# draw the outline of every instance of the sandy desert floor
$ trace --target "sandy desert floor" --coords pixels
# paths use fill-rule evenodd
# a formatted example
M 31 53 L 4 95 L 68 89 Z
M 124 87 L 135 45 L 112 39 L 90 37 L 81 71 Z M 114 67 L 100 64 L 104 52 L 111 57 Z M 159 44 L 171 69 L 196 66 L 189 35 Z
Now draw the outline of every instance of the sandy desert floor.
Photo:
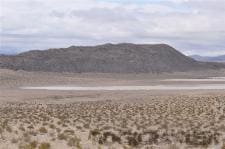
M 183 73 L 175 74 L 153 75 L 141 74 L 137 75 L 89 74 L 66 74 L 27 72 L 20 71 L 0 70 L 0 149 L 87 149 L 127 149 L 132 148 L 155 149 L 184 149 L 188 148 L 215 149 L 225 149 L 225 90 L 212 90 L 152 91 L 58 91 L 36 90 L 23 90 L 18 88 L 22 86 L 65 85 L 100 85 L 156 85 L 162 83 L 160 80 L 183 78 L 200 79 L 208 77 L 221 77 L 225 75 L 224 71 L 220 72 L 197 73 L 191 74 Z M 186 82 L 174 80 L 174 82 L 163 81 L 164 84 L 180 84 Z M 206 80 L 201 83 L 214 83 L 216 82 Z M 189 84 L 195 85 L 197 83 L 192 80 Z M 220 84 L 224 84 L 225 82 L 221 80 Z

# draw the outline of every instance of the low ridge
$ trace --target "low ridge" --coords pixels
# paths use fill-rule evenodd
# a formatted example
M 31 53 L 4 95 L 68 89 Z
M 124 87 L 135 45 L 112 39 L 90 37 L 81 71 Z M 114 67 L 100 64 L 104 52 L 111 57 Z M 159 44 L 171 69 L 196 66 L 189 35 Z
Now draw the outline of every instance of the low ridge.
M 212 57 L 206 56 L 195 55 L 191 55 L 190 57 L 198 61 L 209 62 L 220 62 L 225 63 L 225 55 L 216 56 Z

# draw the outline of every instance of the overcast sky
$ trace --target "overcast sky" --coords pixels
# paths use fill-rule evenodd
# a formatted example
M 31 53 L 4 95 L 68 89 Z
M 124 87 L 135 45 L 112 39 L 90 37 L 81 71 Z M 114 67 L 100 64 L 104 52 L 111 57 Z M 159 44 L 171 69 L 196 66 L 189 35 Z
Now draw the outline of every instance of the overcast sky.
M 195 54 L 206 55 L 216 55 L 225 54 L 225 0 L 0 0 L 0 53 L 16 53 L 28 50 L 53 48 L 62 47 L 67 47 L 73 45 L 94 45 L 106 43 L 120 43 L 124 42 L 141 43 L 165 43 L 169 44 L 187 55 Z

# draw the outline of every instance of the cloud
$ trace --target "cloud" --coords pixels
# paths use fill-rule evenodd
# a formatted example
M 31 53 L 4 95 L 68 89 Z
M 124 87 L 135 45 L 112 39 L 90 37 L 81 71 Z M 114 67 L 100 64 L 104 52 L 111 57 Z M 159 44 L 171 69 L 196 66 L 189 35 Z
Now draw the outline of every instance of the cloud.
M 17 52 L 33 49 L 44 49 L 56 47 L 65 47 L 73 45 L 94 45 L 109 42 L 115 43 L 122 42 L 147 43 L 168 43 L 186 54 L 205 54 L 210 55 L 221 54 L 225 54 L 225 27 L 225 0 L 161 0 L 144 0 L 140 1 L 136 0 L 125 1 L 109 0 L 23 0 L 0 0 L 1 7 L 0 16 L 1 23 L 0 38 L 1 48 L 0 53 L 14 49 Z

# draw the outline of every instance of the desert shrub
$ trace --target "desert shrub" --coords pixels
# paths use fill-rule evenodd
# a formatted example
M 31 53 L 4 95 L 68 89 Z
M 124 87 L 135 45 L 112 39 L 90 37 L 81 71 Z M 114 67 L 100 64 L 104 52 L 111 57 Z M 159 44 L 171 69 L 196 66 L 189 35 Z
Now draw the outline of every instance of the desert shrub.
M 32 141 L 31 143 L 30 141 L 30 146 L 34 148 L 36 148 L 38 143 L 37 141 Z
M 37 134 L 37 132 L 35 131 L 29 131 L 29 134 L 33 136 L 36 136 Z
M 135 137 L 133 136 L 129 136 L 127 137 L 128 143 L 130 146 L 134 146 L 135 147 L 139 145 L 139 143 Z
M 29 144 L 31 143 L 27 144 L 20 144 L 18 148 L 21 149 L 35 149 L 37 147 L 33 144 Z M 43 149 L 45 149 L 44 147 Z M 34 148 L 34 146 L 35 146 L 35 147 Z M 47 149 L 48 149 L 48 148 L 47 147 Z
M 60 128 L 56 128 L 56 130 L 58 133 L 62 131 L 61 130 Z
M 225 142 L 224 142 L 221 148 L 221 149 L 225 149 Z
M 49 123 L 45 122 L 41 125 L 45 126 L 48 125 L 48 124 Z
M 48 132 L 46 128 L 44 127 L 40 127 L 39 130 L 40 133 L 47 133 Z
M 34 129 L 34 126 L 32 125 L 30 125 L 26 128 L 33 129 Z
M 58 134 L 58 139 L 61 140 L 67 140 L 67 136 L 63 133 L 59 133 L 61 134 Z
M 107 138 L 111 136 L 112 138 L 112 142 L 122 143 L 121 142 L 121 138 L 113 133 L 111 132 L 104 132 L 103 135 L 103 141 L 104 143 L 107 139 Z
M 90 128 L 90 124 L 85 124 L 82 126 L 86 129 L 89 129 Z
M 172 144 L 168 146 L 168 149 L 179 149 L 179 147 L 177 145 L 173 144 Z
M 14 138 L 12 138 L 11 141 L 11 143 L 16 144 L 14 143 L 18 143 L 18 139 Z
M 186 143 L 190 145 L 201 146 L 207 146 L 211 144 L 212 144 L 214 138 L 212 134 L 209 133 L 209 134 L 202 132 L 196 132 L 192 134 L 187 133 L 189 134 L 186 134 L 185 139 Z
M 68 125 L 64 123 L 63 122 L 62 127 L 68 127 Z
M 76 126 L 76 128 L 81 130 L 83 128 L 80 126 Z
M 55 141 L 56 139 L 57 138 L 52 138 L 51 141 Z
M 77 147 L 80 146 L 80 142 L 81 140 L 80 139 L 76 137 L 72 137 L 71 139 L 70 137 L 67 144 L 69 144 L 67 145 L 72 147 L 75 146 Z
M 23 133 L 23 139 L 25 142 L 29 142 L 31 138 L 30 137 L 28 133 Z
M 19 126 L 19 130 L 24 131 L 25 131 L 25 128 L 23 126 Z
M 50 149 L 51 145 L 50 147 L 50 143 L 48 143 L 44 142 L 43 144 L 42 142 L 38 148 L 39 149 Z
M 92 136 L 96 136 L 100 134 L 100 131 L 96 129 L 92 130 L 91 129 L 90 133 Z
M 100 136 L 98 140 L 99 145 L 100 144 L 104 144 L 105 142 L 104 138 L 102 137 L 104 136 Z
M 50 124 L 49 126 L 51 129 L 55 129 L 56 128 L 54 124 Z
M 158 142 L 159 135 L 158 135 L 157 131 L 147 131 L 142 134 L 144 135 L 148 135 L 149 138 L 148 141 L 149 144 L 154 144 Z
M 60 121 L 58 121 L 57 124 L 60 125 L 63 123 Z
M 64 133 L 72 135 L 76 132 L 75 131 L 70 129 L 66 129 L 68 130 L 64 130 Z
M 12 128 L 10 126 L 6 126 L 6 131 L 10 133 L 12 132 Z

